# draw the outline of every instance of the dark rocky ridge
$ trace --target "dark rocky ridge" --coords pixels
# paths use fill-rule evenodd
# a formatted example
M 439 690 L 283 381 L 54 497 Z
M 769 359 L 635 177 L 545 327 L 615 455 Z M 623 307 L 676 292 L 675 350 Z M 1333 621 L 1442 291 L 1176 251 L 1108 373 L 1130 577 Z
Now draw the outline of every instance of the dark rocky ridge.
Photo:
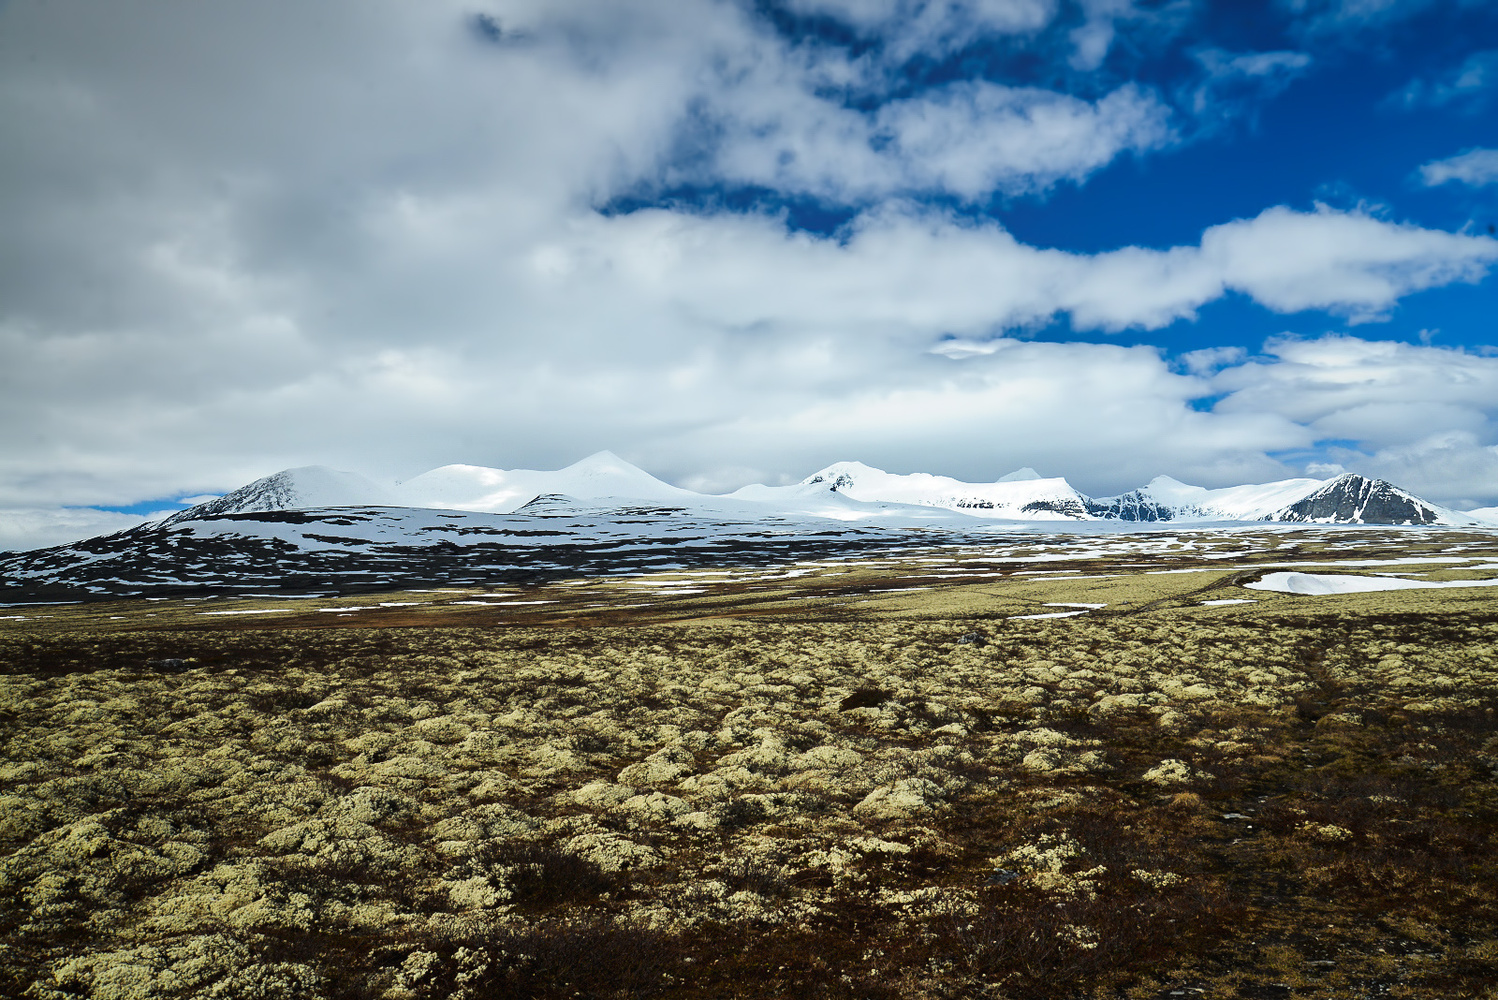
M 1382 480 L 1372 480 L 1353 474 L 1347 474 L 1333 480 L 1302 500 L 1279 511 L 1271 519 L 1279 521 L 1353 523 L 1389 525 L 1419 525 L 1436 523 L 1439 517 L 1436 511 L 1419 499 Z
M 1087 512 L 1093 516 L 1127 521 L 1148 522 L 1169 521 L 1177 517 L 1179 512 L 1153 499 L 1139 489 L 1115 497 L 1092 500 L 1087 503 Z

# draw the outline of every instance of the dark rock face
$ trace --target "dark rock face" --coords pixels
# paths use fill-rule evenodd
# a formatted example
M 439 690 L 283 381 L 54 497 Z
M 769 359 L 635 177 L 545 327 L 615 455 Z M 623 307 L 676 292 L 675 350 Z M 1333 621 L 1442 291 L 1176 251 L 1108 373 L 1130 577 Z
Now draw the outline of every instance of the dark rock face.
M 1023 514 L 1033 514 L 1045 512 L 1058 513 L 1069 517 L 1081 519 L 1086 517 L 1088 512 L 1084 502 L 1080 499 L 1075 499 L 1071 497 L 1059 497 L 1052 499 L 1039 499 L 1026 504 L 1020 509 Z
M 841 473 L 829 481 L 826 477 L 818 475 L 811 478 L 806 481 L 808 484 L 812 484 L 824 482 L 829 482 L 829 489 L 835 492 L 839 490 L 855 485 L 854 479 L 849 475 L 845 473 Z
M 1138 489 L 1115 497 L 1095 499 L 1088 502 L 1087 509 L 1093 516 L 1127 521 L 1146 522 L 1169 521 L 1175 516 L 1175 511 L 1146 496 Z
M 252 511 L 272 511 L 294 506 L 296 499 L 293 478 L 289 470 L 264 477 L 223 496 L 179 512 L 166 519 L 163 524 L 171 524 L 200 519 L 211 516 Z
M 1439 519 L 1437 513 L 1416 498 L 1381 480 L 1370 480 L 1352 473 L 1335 479 L 1302 500 L 1277 512 L 1270 519 L 1282 521 L 1352 523 L 1397 525 L 1406 524 L 1433 524 Z

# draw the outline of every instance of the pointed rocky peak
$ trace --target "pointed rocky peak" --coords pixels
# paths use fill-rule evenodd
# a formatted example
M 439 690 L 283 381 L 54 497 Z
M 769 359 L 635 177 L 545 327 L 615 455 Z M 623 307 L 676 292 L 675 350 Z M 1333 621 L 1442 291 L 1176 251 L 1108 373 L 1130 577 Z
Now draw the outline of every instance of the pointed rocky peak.
M 223 496 L 200 504 L 173 515 L 163 523 L 169 523 L 228 514 L 343 506 L 385 505 L 393 502 L 390 492 L 362 475 L 322 466 L 305 466 L 281 471 L 254 481 Z
M 1441 515 L 1427 503 L 1386 481 L 1367 478 L 1354 473 L 1347 473 L 1330 480 L 1301 500 L 1274 513 L 1269 519 L 1279 521 L 1326 523 L 1351 523 L 1401 525 L 1439 523 Z

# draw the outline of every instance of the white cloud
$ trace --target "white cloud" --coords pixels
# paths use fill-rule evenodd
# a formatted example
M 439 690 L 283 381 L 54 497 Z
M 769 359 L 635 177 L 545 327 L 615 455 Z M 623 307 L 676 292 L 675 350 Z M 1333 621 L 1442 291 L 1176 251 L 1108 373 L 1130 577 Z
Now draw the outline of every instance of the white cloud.
M 1264 357 L 1222 370 L 1211 379 L 1214 390 L 1229 394 L 1213 408 L 1220 414 L 1276 413 L 1304 428 L 1317 440 L 1353 440 L 1356 448 L 1332 448 L 1330 457 L 1352 471 L 1388 479 L 1437 501 L 1471 506 L 1498 498 L 1498 460 L 1492 447 L 1498 415 L 1498 357 L 1460 350 L 1333 336 L 1312 340 L 1280 338 L 1266 345 Z
M 1145 152 L 1166 146 L 1172 139 L 1167 110 L 1155 95 L 1129 84 L 1093 103 L 1047 91 L 975 82 L 951 86 L 931 97 L 894 102 L 882 108 L 876 119 L 875 136 L 887 136 L 894 154 L 902 160 L 903 173 L 915 182 L 910 187 L 945 190 L 975 201 L 992 192 L 1018 193 L 1044 189 L 1062 179 L 1081 180 L 1125 152 Z
M 1484 107 L 1491 92 L 1498 84 L 1498 48 L 1472 53 L 1458 68 L 1434 79 L 1417 79 L 1410 82 L 1395 96 L 1395 100 L 1407 109 L 1452 106 L 1474 112 Z
M 1114 42 L 1118 22 L 1138 19 L 1147 16 L 1135 6 L 1133 0 L 1082 0 L 1084 22 L 1069 33 L 1074 48 L 1069 61 L 1073 68 L 1082 71 L 1093 71 L 1101 66 Z
M 1227 120 L 1251 111 L 1283 91 L 1309 68 L 1312 58 L 1305 53 L 1292 51 L 1270 51 L 1235 53 L 1215 48 L 1201 48 L 1192 53 L 1206 75 L 1183 100 L 1198 118 L 1209 125 Z
M 1280 0 L 1280 5 L 1296 16 L 1295 26 L 1301 34 L 1328 36 L 1336 34 L 1347 36 L 1374 29 L 1385 29 L 1400 21 L 1416 15 L 1437 3 L 1450 0 Z M 1486 0 L 1457 0 L 1467 4 L 1482 3 Z
M 1427 186 L 1434 186 L 1453 181 L 1475 187 L 1498 183 L 1498 149 L 1475 148 L 1445 159 L 1437 160 L 1424 164 L 1419 168 L 1422 181 Z
M 1301 213 L 1277 206 L 1253 218 L 1210 228 L 1203 235 L 1200 253 L 1226 276 L 1227 283 L 1275 311 L 1287 312 L 1316 308 L 1343 312 L 1357 322 L 1381 318 L 1402 296 L 1421 289 L 1455 282 L 1480 280 L 1498 254 L 1498 242 L 1485 238 L 1444 232 L 1388 222 L 1362 211 L 1337 211 L 1320 204 L 1313 213 Z
M 981 478 L 1036 464 L 1098 491 L 1127 488 L 1160 471 L 1212 485 L 1290 473 L 1267 452 L 1307 447 L 1346 410 L 1395 405 L 1408 420 L 1479 434 L 1477 396 L 1372 391 L 1305 411 L 1285 374 L 1336 366 L 1294 354 L 1246 364 L 1226 353 L 1186 361 L 1186 376 L 1149 348 L 1025 343 L 1015 335 L 1063 315 L 1082 330 L 1157 329 L 1235 291 L 1275 310 L 1325 309 L 1360 320 L 1384 314 L 1411 291 L 1481 277 L 1498 255 L 1495 241 L 1387 221 L 1363 211 L 1275 209 L 1205 229 L 1196 245 L 1075 254 L 1023 244 L 1003 228 L 899 200 L 912 189 L 967 199 L 1081 179 L 1118 156 L 1170 142 L 1163 106 L 1151 91 L 1126 86 L 1096 99 L 968 82 L 854 111 L 834 95 L 877 85 L 880 70 L 784 43 L 740 5 L 519 0 L 493 5 L 500 41 L 475 37 L 466 4 L 176 6 L 168 16 L 151 7 L 13 5 L 0 38 L 0 133 L 26 139 L 9 146 L 0 235 L 0 505 L 15 511 L 221 492 L 280 468 L 317 462 L 399 479 L 448 462 L 550 468 L 608 446 L 666 476 L 705 484 L 799 475 L 838 457 Z M 793 230 L 772 214 L 657 209 L 606 216 L 596 206 L 671 177 L 671 169 L 871 202 L 831 238 Z M 1025 31 L 1056 8 L 1045 4 L 891 5 L 896 17 L 977 19 L 994 31 Z M 1208 414 L 1190 403 L 1220 390 L 1234 394 Z M 1450 370 L 1487 371 L 1471 355 Z
M 1210 375 L 1226 367 L 1241 363 L 1248 354 L 1244 348 L 1233 346 L 1221 346 L 1210 348 L 1200 349 L 1182 354 L 1179 360 L 1184 369 L 1194 375 Z
M 1498 445 L 1484 444 L 1476 433 L 1458 430 L 1435 433 L 1410 443 L 1381 449 L 1371 456 L 1359 456 L 1359 466 L 1369 474 L 1398 483 L 1417 493 L 1461 509 L 1493 505 L 1498 498 Z
M 987 480 L 1037 461 L 1044 474 L 1069 474 L 1079 487 L 1101 493 L 1140 486 L 1140 465 L 1199 481 L 1222 482 L 1287 475 L 1283 467 L 1263 455 L 1264 447 L 1295 448 L 1310 443 L 1304 430 L 1273 414 L 1214 415 L 1194 411 L 1186 404 L 1207 388 L 1200 380 L 1175 374 L 1154 349 L 1092 344 L 1052 344 L 1000 339 L 984 355 L 917 366 L 917 377 L 828 397 L 806 397 L 702 427 L 660 448 L 642 451 L 645 461 L 668 462 L 677 452 L 704 452 L 728 443 L 764 475 L 771 475 L 787 463 L 805 473 L 836 459 L 856 456 L 891 470 L 926 471 L 940 453 L 943 472 Z
M 1215 407 L 1220 412 L 1277 412 L 1305 425 L 1341 419 L 1338 415 L 1370 407 L 1402 407 L 1411 413 L 1449 407 L 1463 412 L 1498 413 L 1498 357 L 1452 348 L 1417 346 L 1391 341 L 1374 341 L 1346 336 L 1329 336 L 1317 339 L 1275 338 L 1265 345 L 1264 356 L 1220 372 L 1213 381 L 1214 389 L 1231 394 Z M 1442 425 L 1419 421 L 1404 429 L 1388 420 L 1384 429 L 1387 436 L 1370 435 L 1365 439 L 1374 445 L 1406 441 Z
M 803 14 L 827 16 L 846 24 L 867 37 L 882 37 L 887 48 L 885 55 L 894 62 L 903 61 L 918 53 L 940 56 L 959 50 L 983 37 L 1034 33 L 1053 21 L 1058 11 L 1058 0 L 788 0 L 788 9 Z
M 747 184 L 844 203 L 866 202 L 901 194 L 944 193 L 979 202 L 995 193 L 1016 194 L 1043 191 L 1063 180 L 1080 181 L 1125 153 L 1143 153 L 1163 148 L 1173 141 L 1169 110 L 1155 93 L 1129 83 L 1093 102 L 1035 87 L 1011 87 L 980 80 L 961 81 L 911 96 L 889 99 L 868 110 L 850 106 L 822 87 L 827 63 L 803 52 L 789 55 L 772 46 L 731 65 L 720 85 L 703 94 L 683 126 L 682 144 L 693 151 L 666 175 L 672 181 Z
M 32 508 L 0 507 L 0 552 L 34 549 L 123 530 L 145 523 L 150 518 L 88 508 Z

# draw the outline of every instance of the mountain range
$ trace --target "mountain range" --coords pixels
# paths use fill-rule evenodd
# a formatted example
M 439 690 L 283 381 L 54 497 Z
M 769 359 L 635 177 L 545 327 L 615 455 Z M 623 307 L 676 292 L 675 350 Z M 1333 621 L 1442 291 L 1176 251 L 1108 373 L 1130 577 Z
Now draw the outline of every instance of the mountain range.
M 357 474 L 316 466 L 285 470 L 169 517 L 168 524 L 232 513 L 356 506 L 381 506 L 512 514 L 543 497 L 675 504 L 683 508 L 747 514 L 792 513 L 852 520 L 887 520 L 900 513 L 907 518 L 946 521 L 944 511 L 976 518 L 1021 521 L 1232 522 L 1255 521 L 1416 525 L 1498 526 L 1489 512 L 1461 512 L 1433 504 L 1388 482 L 1348 473 L 1328 480 L 1303 478 L 1214 489 L 1192 486 L 1162 475 L 1142 487 L 1117 496 L 1094 498 L 1077 491 L 1063 478 L 1046 478 L 1026 467 L 990 483 L 970 483 L 926 473 L 894 474 L 856 462 L 838 462 L 788 486 L 749 485 L 727 495 L 702 494 L 671 485 L 605 450 L 558 471 L 506 470 L 467 465 L 447 465 L 393 486 L 383 486 Z
M 559 470 L 505 470 L 451 464 L 398 484 L 382 485 L 357 474 L 317 466 L 285 470 L 154 522 L 65 545 L 0 556 L 0 601 L 79 600 L 139 595 L 334 592 L 523 582 L 559 576 L 638 572 L 668 568 L 776 563 L 963 541 L 983 544 L 1041 531 L 1094 533 L 1157 527 L 1261 522 L 1498 527 L 1498 511 L 1460 512 L 1433 504 L 1391 484 L 1354 475 L 1209 489 L 1162 477 L 1119 496 L 1094 498 L 1026 468 L 987 484 L 924 474 L 892 474 L 855 462 L 836 463 L 792 485 L 748 486 L 726 495 L 701 494 L 666 483 L 606 451 Z

